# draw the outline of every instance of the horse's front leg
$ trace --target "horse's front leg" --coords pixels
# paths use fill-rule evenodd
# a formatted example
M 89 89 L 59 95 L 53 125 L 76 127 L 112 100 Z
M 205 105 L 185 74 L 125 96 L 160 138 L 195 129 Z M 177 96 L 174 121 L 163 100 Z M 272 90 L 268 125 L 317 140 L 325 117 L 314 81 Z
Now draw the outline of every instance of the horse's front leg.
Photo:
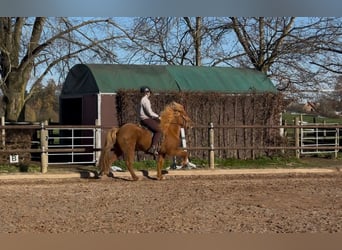
M 181 163 L 182 167 L 185 167 L 189 162 L 188 155 L 187 151 L 186 151 L 182 149 L 177 149 L 174 154 L 174 155 L 182 158 L 182 162 Z
M 165 159 L 165 155 L 160 154 L 158 155 L 157 166 L 157 178 L 158 180 L 162 180 L 163 179 L 162 170 L 164 163 Z

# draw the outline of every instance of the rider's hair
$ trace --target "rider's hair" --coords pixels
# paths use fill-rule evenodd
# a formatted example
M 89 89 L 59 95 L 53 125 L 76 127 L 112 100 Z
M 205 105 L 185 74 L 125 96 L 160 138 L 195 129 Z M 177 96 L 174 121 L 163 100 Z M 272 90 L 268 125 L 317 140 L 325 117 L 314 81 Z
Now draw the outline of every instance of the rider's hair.
M 140 92 L 142 93 L 151 92 L 150 88 L 147 86 L 143 86 L 140 88 Z

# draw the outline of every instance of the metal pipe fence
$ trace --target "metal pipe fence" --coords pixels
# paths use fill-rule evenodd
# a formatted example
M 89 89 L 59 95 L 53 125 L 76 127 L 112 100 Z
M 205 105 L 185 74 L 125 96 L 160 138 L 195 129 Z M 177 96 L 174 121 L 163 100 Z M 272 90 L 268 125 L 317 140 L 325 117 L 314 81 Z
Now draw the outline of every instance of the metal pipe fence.
M 269 126 L 261 125 L 220 125 L 216 126 L 210 122 L 208 125 L 199 125 L 192 128 L 194 130 L 203 129 L 208 130 L 208 137 L 207 142 L 201 142 L 201 145 L 196 145 L 192 142 L 186 144 L 189 146 L 185 149 L 191 152 L 198 150 L 206 151 L 210 168 L 214 168 L 215 154 L 220 150 L 228 149 L 231 150 L 277 150 L 281 152 L 285 152 L 289 151 L 294 152 L 298 158 L 302 155 L 307 154 L 334 153 L 336 158 L 338 151 L 342 149 L 339 143 L 339 132 L 342 126 L 337 124 L 314 124 L 274 125 Z M 47 172 L 48 165 L 57 164 L 97 164 L 101 148 L 101 133 L 110 128 L 96 125 L 49 125 L 44 122 L 39 125 L 1 125 L 1 153 L 6 154 L 13 159 L 13 155 L 18 155 L 29 152 L 32 155 L 36 155 L 41 162 L 41 169 L 43 173 Z M 239 128 L 246 129 L 270 129 L 277 130 L 286 139 L 287 143 L 280 145 L 267 145 L 261 146 L 249 145 L 217 146 L 215 139 L 215 131 L 219 129 L 233 130 Z M 6 147 L 6 136 L 8 131 L 17 129 L 34 131 L 37 136 L 30 144 L 34 145 L 30 148 L 22 148 L 18 147 L 14 148 Z M 308 135 L 310 130 L 310 138 Z

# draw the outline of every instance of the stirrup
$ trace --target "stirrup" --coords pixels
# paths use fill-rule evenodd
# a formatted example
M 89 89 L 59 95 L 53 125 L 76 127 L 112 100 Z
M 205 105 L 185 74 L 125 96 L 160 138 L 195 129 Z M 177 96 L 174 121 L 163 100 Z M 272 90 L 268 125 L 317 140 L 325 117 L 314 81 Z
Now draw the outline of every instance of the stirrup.
M 155 156 L 159 155 L 158 154 L 158 150 L 157 152 L 156 146 L 154 146 L 150 147 L 147 151 L 147 153 L 149 153 Z

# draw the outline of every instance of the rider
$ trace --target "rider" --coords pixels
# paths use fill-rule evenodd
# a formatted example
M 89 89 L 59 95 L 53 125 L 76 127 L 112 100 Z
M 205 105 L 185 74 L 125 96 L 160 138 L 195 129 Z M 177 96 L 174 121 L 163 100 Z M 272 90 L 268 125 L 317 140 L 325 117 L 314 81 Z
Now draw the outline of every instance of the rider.
M 150 88 L 146 86 L 140 87 L 140 91 L 143 95 L 140 102 L 139 111 L 140 123 L 150 129 L 153 133 L 152 143 L 151 147 L 146 151 L 156 156 L 157 155 L 158 155 L 157 145 L 161 137 L 160 123 L 160 119 L 159 115 L 154 112 L 151 107 L 151 103 L 149 99 L 151 92 Z

